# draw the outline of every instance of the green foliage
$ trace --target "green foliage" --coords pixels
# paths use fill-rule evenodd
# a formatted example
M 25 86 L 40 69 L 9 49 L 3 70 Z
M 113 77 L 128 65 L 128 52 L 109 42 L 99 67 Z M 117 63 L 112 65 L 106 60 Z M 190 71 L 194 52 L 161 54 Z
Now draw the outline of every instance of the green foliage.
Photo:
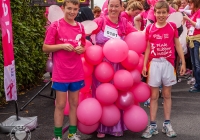
M 12 19 L 13 23 L 14 48 L 15 57 L 16 71 L 17 84 L 18 92 L 22 90 L 26 89 L 38 84 L 38 83 L 41 79 L 45 71 L 46 55 L 42 52 L 42 48 L 45 32 L 45 28 L 44 28 L 46 21 L 45 17 L 44 16 L 45 8 L 43 7 L 33 7 L 29 6 L 30 0 L 11 0 Z M 3 95 L 4 91 L 3 84 L 3 57 L 2 50 L 0 50 L 0 96 Z M 2 44 L 0 40 L 0 44 L 2 47 Z

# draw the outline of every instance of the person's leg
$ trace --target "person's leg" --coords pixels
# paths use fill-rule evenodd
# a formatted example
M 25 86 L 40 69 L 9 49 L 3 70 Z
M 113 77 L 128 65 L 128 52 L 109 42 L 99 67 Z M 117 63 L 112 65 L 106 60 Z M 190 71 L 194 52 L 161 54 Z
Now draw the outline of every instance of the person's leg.
M 54 126 L 55 124 L 54 133 L 56 138 L 60 137 L 61 139 L 62 137 L 62 129 L 64 116 L 63 112 L 66 104 L 67 93 L 66 92 L 56 91 L 56 102 L 54 116 Z
M 149 138 L 153 136 L 151 135 L 155 135 L 158 134 L 157 126 L 156 121 L 156 117 L 158 106 L 159 91 L 159 87 L 151 87 L 151 91 L 150 104 L 150 124 L 143 134 L 142 135 L 141 137 L 144 138 Z
M 151 122 L 155 122 L 156 120 L 156 118 L 158 106 L 159 91 L 159 87 L 151 87 L 151 91 L 150 106 L 150 120 Z
M 195 71 L 194 69 L 194 76 L 196 81 L 194 86 L 195 87 L 191 89 L 190 92 L 200 92 L 200 60 L 199 55 L 200 43 L 196 41 L 194 41 L 194 45 L 193 56 L 194 63 L 193 63 Z
M 77 129 L 77 110 L 79 98 L 79 92 L 81 88 L 85 86 L 85 84 L 83 80 L 81 81 L 70 83 L 69 87 L 68 96 L 69 105 L 70 109 L 69 116 L 69 132 L 68 139 L 71 140 L 80 140 L 79 137 L 81 136 L 76 135 Z
M 163 91 L 162 89 L 164 101 L 163 108 L 164 106 L 164 114 L 165 120 L 170 120 L 171 108 L 172 103 L 171 96 L 171 86 L 166 87 L 168 86 L 163 86 Z
M 75 91 L 72 91 L 74 92 L 70 91 L 68 93 L 68 97 L 70 109 L 69 116 L 69 126 L 70 124 L 69 129 L 69 137 L 71 133 L 72 134 L 75 134 L 77 131 L 77 116 L 76 114 L 78 105 L 79 91 L 79 90 Z

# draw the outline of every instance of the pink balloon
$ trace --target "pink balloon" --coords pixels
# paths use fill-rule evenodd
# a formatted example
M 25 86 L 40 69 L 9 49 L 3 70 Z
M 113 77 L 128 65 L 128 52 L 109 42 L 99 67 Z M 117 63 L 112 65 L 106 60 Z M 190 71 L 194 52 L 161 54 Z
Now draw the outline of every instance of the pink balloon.
M 127 92 L 120 91 L 119 94 L 118 98 L 116 102 L 117 107 L 122 110 L 126 110 L 127 109 L 133 105 L 134 101 L 132 92 L 129 91 Z
M 142 72 L 142 71 L 144 63 L 144 55 L 142 53 L 139 58 L 139 62 L 137 67 L 136 68 L 141 74 Z
M 103 83 L 110 82 L 113 78 L 114 74 L 114 70 L 112 66 L 112 65 L 107 62 L 102 62 L 95 68 L 95 72 L 94 73 L 97 80 Z
M 122 66 L 128 70 L 132 70 L 136 68 L 139 62 L 139 57 L 137 53 L 135 51 L 129 50 L 127 58 L 121 62 Z
M 117 124 L 119 122 L 120 118 L 120 112 L 118 108 L 117 109 L 116 105 L 113 104 L 108 106 L 103 106 L 102 109 L 102 115 L 100 121 L 103 125 L 108 126 L 113 126 Z
M 92 76 L 90 76 L 84 79 L 85 85 L 82 89 L 81 87 L 80 93 L 81 92 L 85 93 L 90 91 L 91 90 L 92 80 Z
M 124 111 L 124 122 L 127 128 L 132 131 L 135 132 L 140 132 L 144 130 L 147 126 L 148 122 L 148 118 L 147 114 L 141 107 L 134 105 L 132 107 L 127 110 Z
M 118 92 L 114 85 L 109 83 L 103 83 L 97 87 L 96 92 L 96 97 L 99 102 L 104 105 L 109 105 L 113 104 L 117 99 L 118 97 Z
M 133 86 L 131 90 L 133 94 L 135 100 L 139 102 L 145 102 L 148 98 L 149 100 L 149 98 L 151 94 L 150 88 L 149 87 L 146 83 L 142 82 L 140 82 L 140 83 Z
M 93 45 L 90 41 L 86 40 L 86 42 L 85 49 L 86 49 L 91 46 Z
M 52 59 L 48 59 L 46 63 L 46 71 L 48 72 L 52 72 L 53 66 L 53 64 Z
M 118 70 L 114 75 L 113 81 L 116 88 L 122 91 L 126 91 L 130 89 L 133 85 L 133 78 L 130 72 L 126 70 Z
M 100 120 L 102 113 L 102 108 L 99 102 L 94 98 L 88 98 L 84 100 L 79 104 L 79 105 L 77 109 L 77 117 L 80 122 L 85 125 L 92 125 L 96 124 Z
M 111 39 L 109 40 L 104 44 L 103 49 L 103 53 L 108 60 L 112 62 L 117 63 L 123 61 L 125 58 L 126 60 L 126 58 L 128 54 L 128 46 L 125 41 L 124 41 L 120 39 Z
M 97 45 L 93 45 L 93 46 L 88 47 L 85 52 L 85 57 L 86 61 L 93 65 L 96 65 L 100 63 L 100 61 L 101 63 L 104 57 L 103 55 L 103 51 L 102 47 L 101 47 Z
M 132 32 L 128 34 L 125 38 L 125 42 L 126 42 L 130 50 L 132 50 L 139 54 L 143 53 L 145 51 L 146 47 L 146 40 L 145 33 L 144 33 L 140 31 L 136 32 Z
M 84 134 L 90 134 L 97 130 L 98 126 L 99 126 L 99 122 L 96 123 L 96 124 L 88 126 L 89 125 L 85 125 L 80 122 L 78 122 L 77 126 L 79 131 Z
M 92 31 L 93 31 L 98 28 L 98 26 L 96 22 L 90 20 L 86 20 L 80 23 L 84 26 L 84 30 L 87 36 L 88 35 L 92 33 Z
M 84 57 L 80 58 L 82 59 L 82 62 L 84 71 L 84 75 L 86 78 L 92 75 L 94 67 L 92 66 L 94 65 L 92 65 L 86 61 Z
M 131 71 L 130 72 L 133 78 L 134 82 L 134 84 L 140 83 L 141 81 L 141 73 L 136 69 Z

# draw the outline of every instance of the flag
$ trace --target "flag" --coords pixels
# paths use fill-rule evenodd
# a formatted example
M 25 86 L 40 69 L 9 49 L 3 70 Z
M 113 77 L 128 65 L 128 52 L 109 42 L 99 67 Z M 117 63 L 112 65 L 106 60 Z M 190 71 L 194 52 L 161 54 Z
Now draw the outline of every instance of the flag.
M 17 100 L 17 99 L 16 79 L 15 62 L 14 59 L 13 42 L 12 25 L 12 21 L 10 4 L 10 0 L 0 0 L 0 5 L 1 3 L 0 10 L 0 17 L 2 36 L 2 42 L 4 61 L 4 88 L 6 99 L 6 101 Z

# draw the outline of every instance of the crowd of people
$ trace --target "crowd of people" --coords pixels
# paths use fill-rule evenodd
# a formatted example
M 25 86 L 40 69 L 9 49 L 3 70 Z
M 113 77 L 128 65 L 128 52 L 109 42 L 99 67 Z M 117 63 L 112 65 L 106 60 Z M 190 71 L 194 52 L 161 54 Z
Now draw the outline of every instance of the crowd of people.
M 171 91 L 172 85 L 176 84 L 181 79 L 177 76 L 192 75 L 192 78 L 187 82 L 193 85 L 189 90 L 189 92 L 200 92 L 200 60 L 199 56 L 200 38 L 200 0 L 130 0 L 126 1 L 116 0 L 106 0 L 102 8 L 96 6 L 91 10 L 87 9 L 84 13 L 84 7 L 82 12 L 87 16 L 87 11 L 93 12 L 93 17 L 88 20 L 93 20 L 99 26 L 90 34 L 94 36 L 93 40 L 87 37 L 97 45 L 102 46 L 110 39 L 106 36 L 104 31 L 109 30 L 108 29 L 116 33 L 118 38 L 124 40 L 125 36 L 132 32 L 144 31 L 146 35 L 147 46 L 144 55 L 144 64 L 142 72 L 143 77 L 148 79 L 143 81 L 150 85 L 151 93 L 150 99 L 147 102 L 150 108 L 150 122 L 147 128 L 142 135 L 143 138 L 149 138 L 159 133 L 158 132 L 156 121 L 156 117 L 158 106 L 159 91 L 162 86 L 162 91 L 164 114 L 164 119 L 162 132 L 166 134 L 169 137 L 176 137 L 177 135 L 173 129 L 170 120 L 172 103 L 171 96 Z M 64 0 L 62 7 L 65 17 L 51 24 L 47 31 L 43 47 L 43 51 L 49 53 L 53 53 L 52 87 L 56 92 L 56 101 L 54 117 L 54 122 L 55 126 L 54 131 L 55 137 L 53 140 L 62 140 L 62 130 L 64 114 L 63 113 L 65 107 L 67 96 L 66 92 L 68 92 L 68 98 L 70 107 L 69 120 L 69 129 L 68 140 L 81 140 L 77 134 L 77 118 L 76 114 L 78 103 L 79 90 L 84 86 L 84 73 L 80 54 L 84 53 L 86 41 L 86 35 L 84 32 L 84 27 L 76 20 L 79 13 L 80 13 L 79 8 L 80 4 L 79 0 Z M 109 127 L 100 124 L 97 135 L 98 138 L 104 138 L 106 134 L 109 134 L 118 137 L 123 136 L 123 132 L 127 129 L 121 118 L 120 120 L 115 126 Z M 178 28 L 174 22 L 166 22 L 169 15 L 177 11 L 182 13 L 183 17 L 182 26 Z M 187 40 L 188 42 L 188 50 L 184 57 L 183 49 L 179 40 L 179 37 L 183 31 L 183 26 L 187 26 L 188 32 Z M 96 88 L 101 84 L 93 75 L 92 94 L 95 99 Z M 124 69 L 120 63 L 114 63 L 104 58 L 103 61 L 110 63 L 115 71 L 122 69 Z M 159 48 L 164 48 L 165 52 Z

